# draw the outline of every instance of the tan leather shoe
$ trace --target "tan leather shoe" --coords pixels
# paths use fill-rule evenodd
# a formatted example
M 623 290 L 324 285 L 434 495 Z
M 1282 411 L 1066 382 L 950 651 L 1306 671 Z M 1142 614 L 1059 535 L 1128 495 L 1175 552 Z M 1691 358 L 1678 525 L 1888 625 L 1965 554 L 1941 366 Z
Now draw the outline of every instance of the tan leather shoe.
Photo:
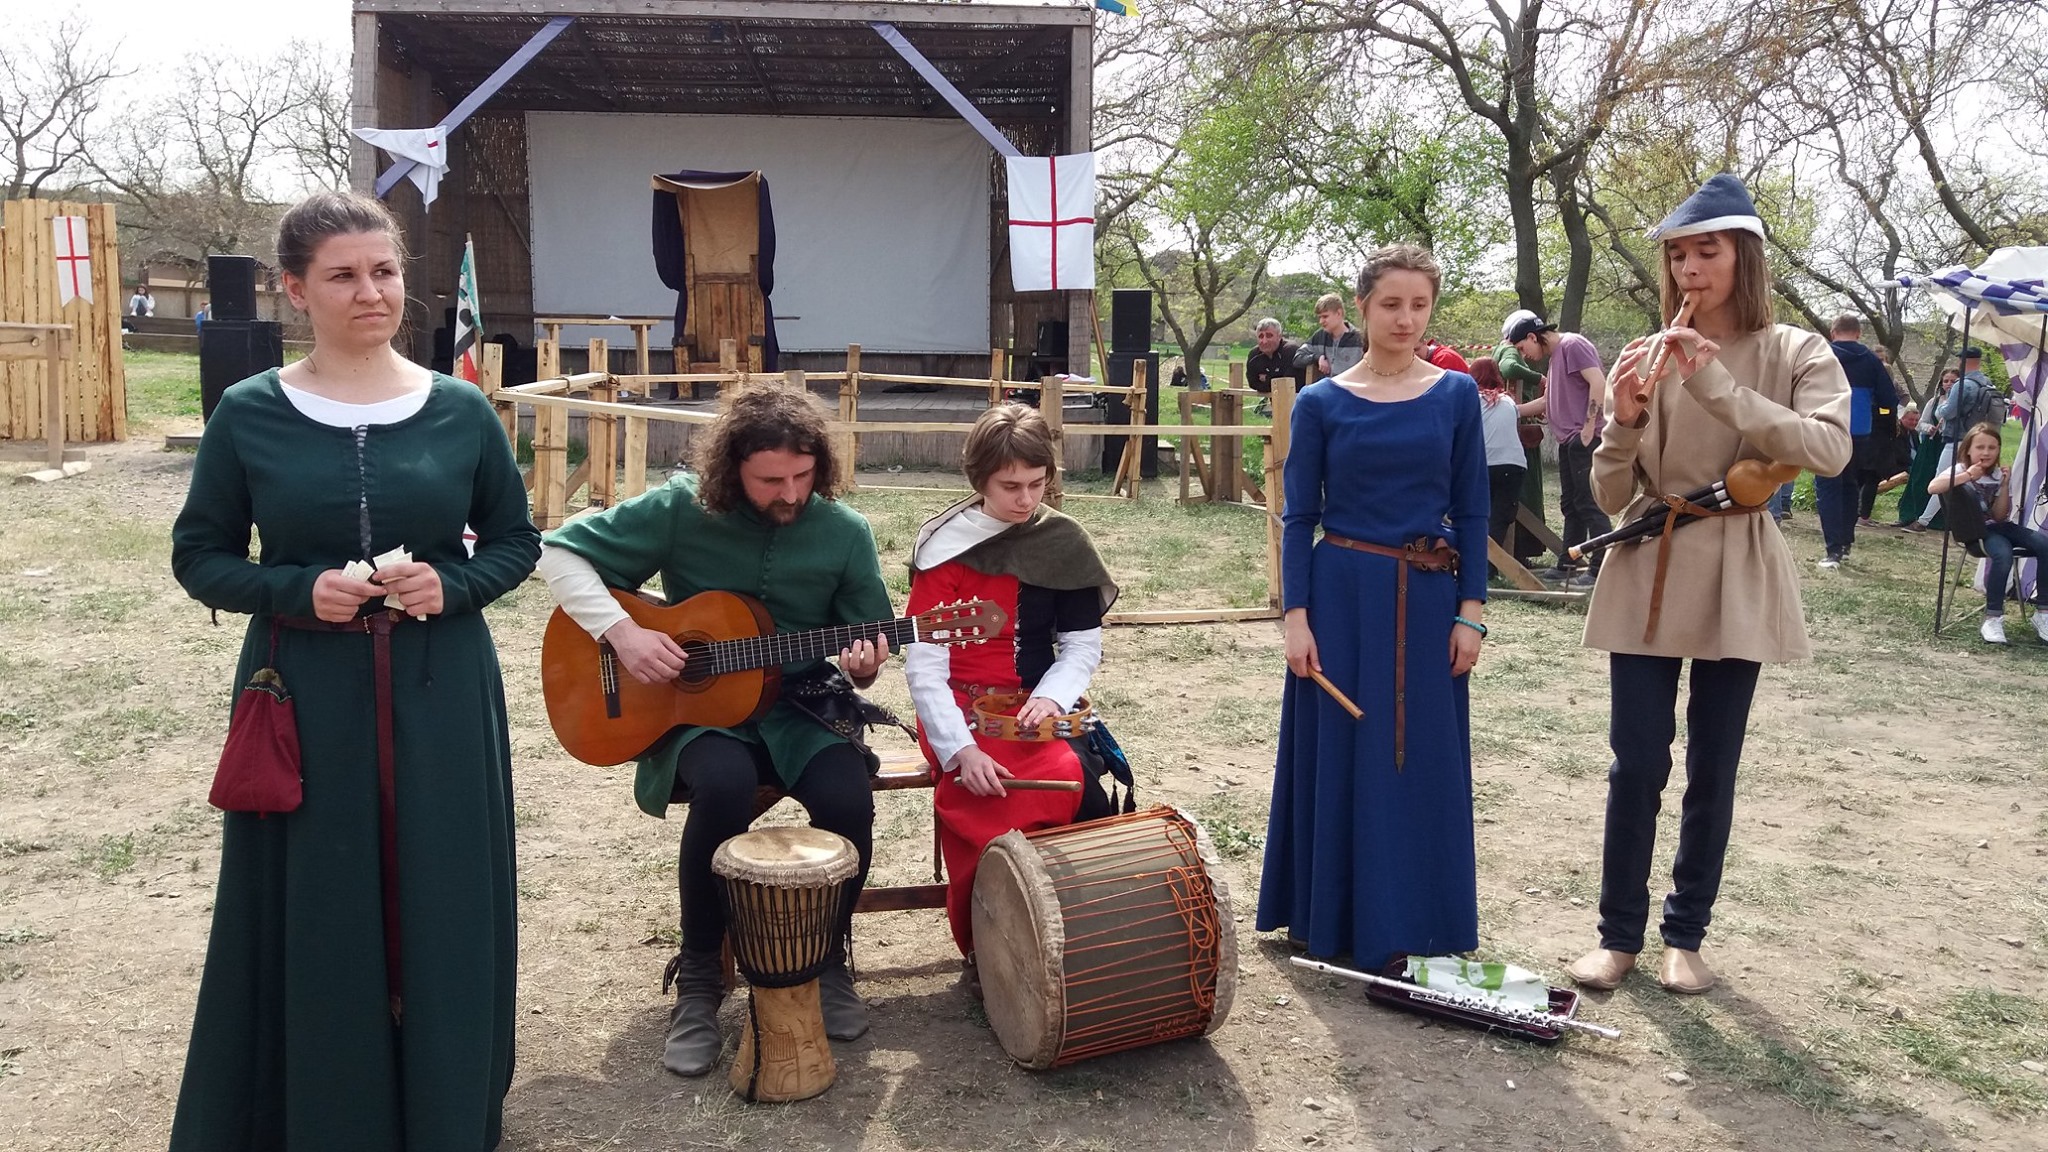
M 1605 949 L 1595 949 L 1565 967 L 1566 976 L 1579 986 L 1596 990 L 1607 991 L 1617 988 L 1635 967 L 1637 955 Z
M 1682 994 L 1695 994 L 1704 993 L 1715 985 L 1717 978 L 1696 951 L 1676 948 L 1667 946 L 1659 966 L 1658 983 L 1667 990 Z

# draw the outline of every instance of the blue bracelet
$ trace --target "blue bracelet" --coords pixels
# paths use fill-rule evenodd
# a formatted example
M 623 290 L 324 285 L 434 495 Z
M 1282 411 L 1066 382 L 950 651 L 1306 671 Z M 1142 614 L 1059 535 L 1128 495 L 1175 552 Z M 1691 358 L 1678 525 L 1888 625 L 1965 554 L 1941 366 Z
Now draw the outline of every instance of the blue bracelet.
M 1484 624 L 1470 620 L 1462 616 L 1463 615 L 1454 616 L 1454 623 L 1463 625 L 1477 631 L 1483 639 L 1488 633 L 1488 629 Z

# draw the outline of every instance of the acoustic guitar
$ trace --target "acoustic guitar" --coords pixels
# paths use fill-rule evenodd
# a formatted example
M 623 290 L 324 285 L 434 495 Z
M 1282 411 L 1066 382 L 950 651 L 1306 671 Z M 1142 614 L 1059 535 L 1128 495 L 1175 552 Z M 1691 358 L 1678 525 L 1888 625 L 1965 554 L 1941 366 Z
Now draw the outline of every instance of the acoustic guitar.
M 550 722 L 563 748 L 582 763 L 606 767 L 635 759 L 677 726 L 732 727 L 764 716 L 778 697 L 782 665 L 834 656 L 858 640 L 886 637 L 894 651 L 914 642 L 950 645 L 983 642 L 997 635 L 1008 620 L 1001 608 L 985 599 L 941 605 L 913 617 L 779 634 L 763 603 L 752 597 L 732 592 L 706 591 L 673 606 L 658 605 L 631 593 L 613 589 L 612 595 L 636 624 L 672 637 L 686 652 L 685 668 L 673 681 L 645 685 L 620 666 L 611 646 L 593 637 L 558 607 L 545 630 L 542 655 L 542 683 Z

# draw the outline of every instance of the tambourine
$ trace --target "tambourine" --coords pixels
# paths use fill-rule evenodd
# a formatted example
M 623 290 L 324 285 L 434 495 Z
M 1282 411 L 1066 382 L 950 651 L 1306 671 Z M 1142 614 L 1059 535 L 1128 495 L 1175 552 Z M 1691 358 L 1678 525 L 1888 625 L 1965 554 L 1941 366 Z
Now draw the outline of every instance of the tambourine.
M 1074 712 L 1049 717 L 1028 728 L 1020 726 L 1016 713 L 1030 697 L 1024 690 L 982 694 L 973 700 L 969 729 L 997 739 L 1028 742 L 1041 742 L 1074 739 L 1085 735 L 1096 723 L 1094 711 L 1086 696 L 1077 700 Z

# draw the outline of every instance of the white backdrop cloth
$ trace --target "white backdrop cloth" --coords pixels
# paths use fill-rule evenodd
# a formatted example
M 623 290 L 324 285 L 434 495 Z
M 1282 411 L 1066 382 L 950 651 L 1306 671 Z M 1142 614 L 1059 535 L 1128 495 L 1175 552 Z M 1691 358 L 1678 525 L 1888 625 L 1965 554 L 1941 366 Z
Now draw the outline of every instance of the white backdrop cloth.
M 988 352 L 991 162 L 986 144 L 965 123 L 814 117 L 788 118 L 556 113 L 528 115 L 534 305 L 537 315 L 671 315 L 676 297 L 655 272 L 650 235 L 651 175 L 682 170 L 761 170 L 769 182 L 777 239 L 772 298 L 783 351 L 838 351 L 855 342 L 870 352 Z M 565 344 L 618 335 L 616 329 L 564 329 Z M 670 344 L 673 325 L 664 323 L 653 332 L 656 347 Z

